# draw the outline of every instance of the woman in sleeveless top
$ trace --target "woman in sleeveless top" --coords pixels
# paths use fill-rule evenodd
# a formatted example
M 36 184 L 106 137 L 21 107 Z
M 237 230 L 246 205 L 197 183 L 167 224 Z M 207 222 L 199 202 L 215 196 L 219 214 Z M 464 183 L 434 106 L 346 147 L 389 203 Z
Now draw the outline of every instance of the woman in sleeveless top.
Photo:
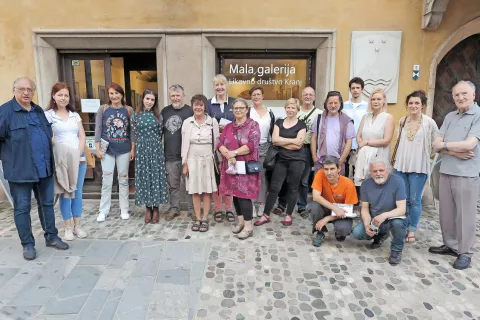
M 367 113 L 362 119 L 357 135 L 357 140 L 359 151 L 357 156 L 354 180 L 356 186 L 360 186 L 364 180 L 368 178 L 369 163 L 374 158 L 382 158 L 389 162 L 390 156 L 390 147 L 395 125 L 393 117 L 386 112 L 387 104 L 386 94 L 383 89 L 375 89 L 372 93 L 369 100 L 369 108 Z

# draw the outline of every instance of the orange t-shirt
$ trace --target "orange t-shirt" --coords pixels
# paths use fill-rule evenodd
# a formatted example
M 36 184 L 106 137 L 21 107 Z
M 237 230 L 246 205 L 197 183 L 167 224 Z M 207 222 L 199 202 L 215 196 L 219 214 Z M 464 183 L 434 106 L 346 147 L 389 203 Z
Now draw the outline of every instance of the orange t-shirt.
M 337 186 L 333 187 L 329 182 L 323 170 L 319 170 L 316 174 L 314 180 L 312 184 L 312 189 L 316 190 L 320 192 L 323 198 L 332 203 L 350 204 L 354 204 L 358 203 L 358 199 L 354 183 L 349 179 L 343 176 L 339 176 L 339 180 Z

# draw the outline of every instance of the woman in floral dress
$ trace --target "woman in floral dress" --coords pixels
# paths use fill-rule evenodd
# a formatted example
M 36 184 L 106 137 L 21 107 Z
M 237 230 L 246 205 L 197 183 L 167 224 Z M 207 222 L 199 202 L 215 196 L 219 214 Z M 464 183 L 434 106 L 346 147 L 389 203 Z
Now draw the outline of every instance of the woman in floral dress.
M 158 96 L 156 92 L 150 89 L 146 89 L 142 96 L 141 103 L 137 108 L 137 112 L 133 118 L 133 127 L 137 136 L 135 160 L 135 201 L 136 205 L 146 205 L 145 218 L 145 224 L 150 222 L 159 223 L 159 205 L 164 204 L 168 202 L 168 194 L 166 178 L 164 152 L 162 144 L 162 134 L 160 114 L 158 106 Z

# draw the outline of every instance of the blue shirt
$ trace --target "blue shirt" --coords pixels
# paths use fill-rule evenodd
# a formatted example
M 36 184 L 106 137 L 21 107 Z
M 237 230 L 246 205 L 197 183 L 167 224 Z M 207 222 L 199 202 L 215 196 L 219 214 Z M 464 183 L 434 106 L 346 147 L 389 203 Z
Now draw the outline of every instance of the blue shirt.
M 368 102 L 362 101 L 359 103 L 352 103 L 350 100 L 346 102 L 345 101 L 342 111 L 343 112 L 351 118 L 353 119 L 354 124 L 355 134 L 357 134 L 359 129 L 360 124 L 363 117 L 367 112 L 368 110 Z M 356 150 L 358 147 L 356 137 L 352 139 L 352 150 Z
M 32 150 L 32 155 L 34 167 L 39 178 L 45 178 L 51 176 L 53 173 L 51 167 L 51 162 L 50 145 L 44 126 L 40 120 L 40 119 L 34 109 L 36 106 L 32 106 L 31 112 L 26 112 L 24 116 L 25 117 L 25 121 L 28 125 L 27 128 L 28 132 L 29 132 Z
M 385 212 L 388 212 L 396 208 L 396 201 L 406 200 L 406 189 L 404 181 L 401 177 L 392 173 L 386 182 L 382 185 L 376 184 L 372 178 L 367 179 L 362 183 L 360 191 L 360 201 L 369 203 L 370 213 L 372 218 Z

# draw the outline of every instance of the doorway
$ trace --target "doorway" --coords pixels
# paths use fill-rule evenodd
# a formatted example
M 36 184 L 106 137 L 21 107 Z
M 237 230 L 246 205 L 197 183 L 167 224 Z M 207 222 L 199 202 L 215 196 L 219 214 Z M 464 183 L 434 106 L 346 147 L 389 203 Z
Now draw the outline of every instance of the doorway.
M 94 141 L 96 109 L 100 106 L 108 103 L 108 94 L 107 89 L 111 82 L 115 82 L 124 88 L 126 103 L 136 109 L 140 102 L 143 91 L 148 88 L 158 91 L 156 60 L 155 51 L 150 52 L 124 52 L 103 54 L 91 53 L 61 53 L 62 74 L 61 78 L 71 87 L 74 107 L 81 116 L 86 134 L 86 143 L 92 152 L 96 153 Z M 100 198 L 102 178 L 101 162 L 97 159 L 95 168 L 87 170 L 83 192 L 84 198 Z M 129 172 L 129 180 L 130 196 L 132 198 L 135 190 L 134 161 L 131 161 Z M 118 198 L 118 188 L 117 173 L 114 171 L 114 183 L 112 189 L 112 197 Z

